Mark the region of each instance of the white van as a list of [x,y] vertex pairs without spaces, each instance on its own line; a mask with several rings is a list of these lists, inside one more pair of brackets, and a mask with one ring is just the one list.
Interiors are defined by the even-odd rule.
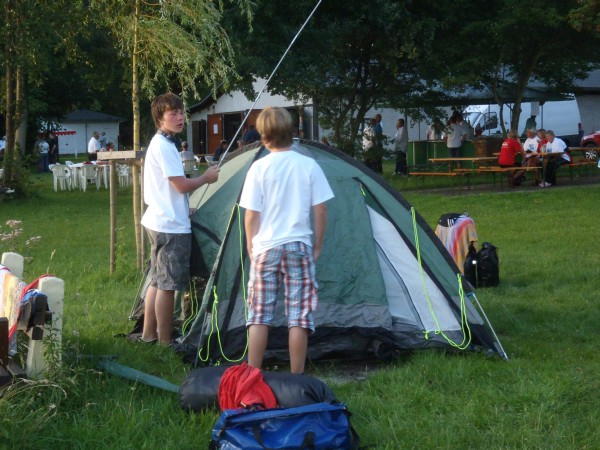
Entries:
[[[517,131],[520,136],[524,134],[526,121],[531,117],[533,108],[537,128],[541,128],[554,131],[556,136],[561,138],[569,145],[579,145],[580,137],[581,119],[577,103],[574,99],[565,101],[549,101],[540,106],[537,102],[525,103],[521,105],[521,112]],[[500,124],[500,107],[496,104],[489,105],[469,105],[463,112],[464,119],[469,122],[474,129],[480,126],[484,135],[495,135],[503,133]],[[503,117],[506,129],[510,129],[511,110],[504,104],[503,109]]]

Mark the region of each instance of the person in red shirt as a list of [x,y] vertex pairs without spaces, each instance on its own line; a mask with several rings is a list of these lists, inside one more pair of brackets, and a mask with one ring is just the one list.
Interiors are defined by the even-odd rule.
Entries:
[[[503,142],[498,160],[499,166],[504,168],[513,167],[520,167],[521,163],[517,160],[516,155],[521,154],[521,161],[523,161],[525,157],[524,151],[515,131],[512,130],[508,132],[507,139]],[[509,183],[510,187],[520,185],[524,176],[525,171],[515,171],[513,172],[509,172]]]

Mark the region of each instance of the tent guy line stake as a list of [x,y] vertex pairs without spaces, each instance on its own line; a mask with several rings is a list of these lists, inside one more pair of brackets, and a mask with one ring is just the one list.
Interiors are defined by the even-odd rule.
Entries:
[[[219,169],[221,165],[232,146],[248,119],[251,112],[255,107],[262,94],[268,86],[270,81],[289,52],[291,48],[320,5],[323,0],[319,0],[291,41],[287,48],[271,73],[265,83],[263,87],[259,92],[250,108],[245,115],[241,123],[228,146],[226,150],[221,157],[217,166]],[[204,195],[204,193],[197,203],[199,205]]]

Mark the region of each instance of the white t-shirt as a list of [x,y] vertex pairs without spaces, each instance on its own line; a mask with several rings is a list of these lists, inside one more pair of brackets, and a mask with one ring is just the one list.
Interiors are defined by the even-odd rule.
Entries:
[[569,162],[570,162],[570,156],[564,152],[567,147],[566,143],[560,139],[555,137],[552,143],[547,141],[546,148],[546,153],[563,153],[562,158]]
[[406,126],[404,126],[397,129],[394,139],[395,151],[399,151],[405,153],[407,152],[408,142],[408,134]]
[[466,134],[461,126],[457,124],[451,124],[448,128],[449,132],[448,136],[447,145],[448,148],[456,148],[461,147],[463,141],[462,137]]
[[149,145],[145,156],[144,171],[144,200],[148,207],[142,218],[141,222],[144,227],[158,232],[178,234],[191,233],[191,228],[189,214],[189,206],[187,194],[179,193],[171,184],[168,178],[178,176],[184,177],[185,175],[181,160],[175,144],[162,135],[157,134],[152,139]]
[[[525,158],[529,158],[533,153],[537,153],[538,151],[539,143],[539,139],[536,135],[532,138],[528,138],[524,141],[522,145],[525,152]],[[531,153],[526,153],[528,152],[533,152]]]
[[49,146],[47,142],[43,140],[39,142],[38,147],[40,154],[47,154],[49,150]]
[[366,151],[373,147],[375,144],[375,135],[374,131],[372,127],[369,126],[364,129],[362,139],[363,150]]
[[300,241],[312,247],[310,214],[312,207],[333,198],[333,193],[322,170],[316,161],[292,150],[277,152],[273,152],[252,164],[247,174],[240,200],[240,206],[260,213],[260,227],[252,241],[253,255],[259,254],[269,249],[286,243]]
[[92,137],[88,143],[88,147],[87,152],[91,154],[98,152],[101,148],[100,143],[93,135]]

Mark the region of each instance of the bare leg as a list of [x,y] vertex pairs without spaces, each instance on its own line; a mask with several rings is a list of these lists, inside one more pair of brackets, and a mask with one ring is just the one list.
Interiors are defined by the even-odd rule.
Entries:
[[155,304],[155,310],[157,325],[157,331],[159,343],[165,345],[171,344],[173,325],[174,295],[174,291],[170,291],[157,289]]
[[144,299],[144,321],[143,326],[142,339],[146,341],[151,341],[157,338],[157,324],[155,310],[155,303],[157,291],[156,287],[149,286],[146,292],[146,295]]
[[266,350],[268,340],[269,326],[260,324],[249,325],[248,334],[249,332],[248,355],[248,365],[256,368],[261,369],[265,352]]
[[304,369],[307,351],[309,330],[298,326],[289,328],[289,341],[290,363],[290,367],[291,373],[301,374],[304,373]]

